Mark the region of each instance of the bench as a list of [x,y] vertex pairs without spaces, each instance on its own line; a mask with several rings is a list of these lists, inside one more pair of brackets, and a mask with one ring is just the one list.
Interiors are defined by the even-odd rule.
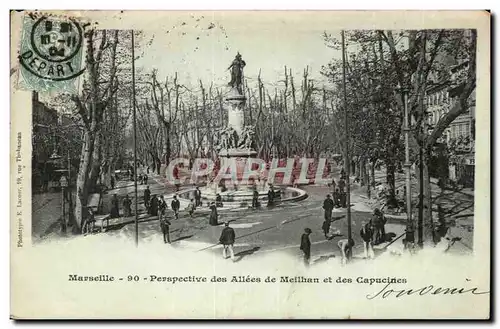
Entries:
[[99,227],[101,233],[106,230],[109,226],[110,215],[108,214],[106,215],[99,215],[94,217],[94,220],[92,224],[91,222],[91,232],[93,232],[95,228],[95,226]]

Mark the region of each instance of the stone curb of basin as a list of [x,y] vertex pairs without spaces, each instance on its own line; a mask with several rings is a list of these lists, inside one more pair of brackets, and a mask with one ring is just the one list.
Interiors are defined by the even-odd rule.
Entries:
[[[226,201],[222,203],[225,206],[217,208],[217,212],[236,212],[244,210],[251,208],[250,206],[241,207],[241,202],[232,202]],[[286,188],[291,191],[299,194],[293,197],[286,198],[278,201],[277,204],[285,202],[296,202],[301,201],[307,198],[308,196],[307,192],[298,188],[288,187]],[[188,189],[182,190],[178,192],[164,195],[164,197],[167,202],[168,207],[170,208],[170,202],[173,198],[174,195],[176,195],[193,192],[196,189]],[[196,209],[196,213],[210,213],[210,210],[206,203],[206,200],[201,200],[205,203]],[[190,202],[186,199],[178,196],[178,200],[180,201],[181,210],[185,210],[189,203]],[[247,204],[251,204],[251,200],[246,200]]]

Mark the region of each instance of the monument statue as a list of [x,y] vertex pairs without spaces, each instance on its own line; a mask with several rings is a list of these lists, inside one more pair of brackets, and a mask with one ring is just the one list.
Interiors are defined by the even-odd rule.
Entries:
[[242,56],[238,52],[235,58],[227,70],[231,69],[231,80],[228,85],[238,90],[240,94],[243,94],[242,84],[243,80],[243,68],[244,68],[246,64],[244,60],[242,60]]

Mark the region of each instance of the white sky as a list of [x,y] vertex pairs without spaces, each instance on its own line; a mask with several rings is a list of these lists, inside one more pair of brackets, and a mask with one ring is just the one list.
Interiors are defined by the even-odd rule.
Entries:
[[[197,85],[200,78],[207,87],[212,80],[217,85],[227,84],[229,77],[228,67],[239,50],[246,63],[244,74],[250,83],[256,80],[260,69],[262,70],[261,76],[265,83],[273,83],[284,78],[284,66],[293,71],[296,80],[300,78],[304,69],[309,64],[310,78],[324,80],[320,74],[321,65],[325,65],[334,57],[339,58],[342,53],[326,46],[322,35],[324,31],[339,36],[340,30],[331,30],[327,20],[320,20],[313,25],[302,15],[281,15],[281,20],[266,13],[254,13],[245,15],[234,13],[210,13],[196,12],[179,14],[160,25],[151,24],[155,30],[146,30],[142,44],[146,44],[154,34],[152,44],[144,47],[145,52],[144,57],[138,60],[136,66],[148,72],[157,67],[160,80],[168,76],[172,77],[177,70],[180,83]],[[297,80],[297,88],[301,81]]]

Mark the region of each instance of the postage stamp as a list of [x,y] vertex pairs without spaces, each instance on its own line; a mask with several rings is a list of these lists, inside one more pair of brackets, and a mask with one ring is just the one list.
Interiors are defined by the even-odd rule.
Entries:
[[30,14],[23,17],[22,32],[19,54],[20,71],[18,83],[18,88],[39,91],[48,91],[63,90],[70,93],[76,93],[78,84],[78,79],[85,69],[82,58],[84,41],[83,26],[73,18],[54,16],[46,16]]

